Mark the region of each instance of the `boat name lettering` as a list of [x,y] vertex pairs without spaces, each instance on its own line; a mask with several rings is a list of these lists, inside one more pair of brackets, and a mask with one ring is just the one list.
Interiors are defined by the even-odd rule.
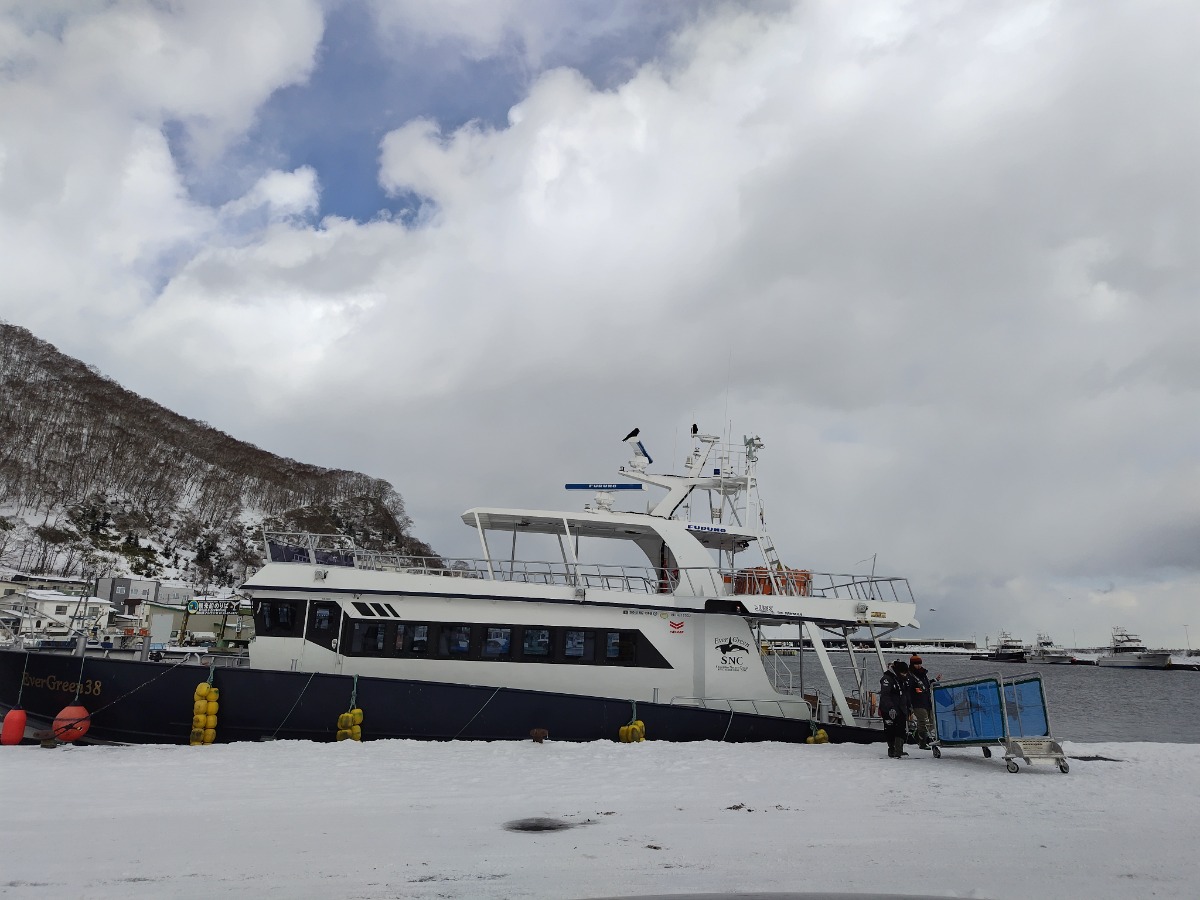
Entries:
[[35,677],[26,671],[22,682],[24,687],[69,693],[76,692],[83,696],[98,696],[101,692],[101,681],[94,679],[86,679],[82,681],[66,681],[54,675]]
[[626,609],[621,612],[626,615],[643,616],[657,616],[658,612],[651,610],[630,610]]
[[886,613],[882,611],[872,611],[870,614],[872,618],[886,618]]
[[754,607],[756,612],[761,613],[774,613],[775,611],[773,605],[757,605]]
[[693,531],[719,533],[726,533],[727,529],[716,526],[709,526],[694,524],[689,524],[686,529]]

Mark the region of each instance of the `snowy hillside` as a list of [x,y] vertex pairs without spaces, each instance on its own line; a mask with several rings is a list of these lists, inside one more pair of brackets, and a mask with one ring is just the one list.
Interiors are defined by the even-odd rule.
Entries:
[[19,327],[0,323],[0,565],[37,573],[90,577],[125,574],[220,586],[239,582],[248,566],[260,565],[262,528],[349,534],[363,546],[396,549],[419,555],[433,555],[429,547],[410,535],[402,498],[388,482],[354,472],[325,469],[273,455],[134,394]]

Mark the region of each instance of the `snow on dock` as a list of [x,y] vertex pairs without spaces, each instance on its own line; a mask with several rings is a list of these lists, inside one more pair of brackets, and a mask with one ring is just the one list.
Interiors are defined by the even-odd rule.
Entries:
[[888,892],[988,898],[1196,896],[1194,837],[1200,824],[1200,745],[1140,743],[1068,744],[1070,775],[1048,764],[1025,767],[1015,776],[976,750],[945,753],[940,761],[914,748],[908,760],[887,760],[883,745],[679,744],[555,743],[388,742],[322,744],[285,742],[183,747],[4,747],[0,753],[1,842],[7,849],[1,893],[8,897],[364,897],[577,898],[654,893],[780,891]]

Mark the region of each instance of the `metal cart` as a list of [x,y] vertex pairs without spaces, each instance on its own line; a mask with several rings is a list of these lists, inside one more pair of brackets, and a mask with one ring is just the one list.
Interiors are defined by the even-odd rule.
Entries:
[[1064,774],[1069,772],[1069,765],[1062,747],[1051,735],[1043,685],[1039,673],[1030,673],[1007,678],[998,673],[950,681],[935,682],[932,686],[933,713],[935,738],[931,745],[934,756],[940,758],[943,748],[964,747],[980,747],[985,757],[991,757],[993,745],[1002,745],[1008,772],[1018,773],[1018,759],[1030,764],[1037,760],[1052,760]]

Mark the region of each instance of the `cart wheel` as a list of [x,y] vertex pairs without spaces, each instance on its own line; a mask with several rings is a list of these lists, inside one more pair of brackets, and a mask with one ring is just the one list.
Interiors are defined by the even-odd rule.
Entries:
[[1066,760],[1061,760],[1059,763],[1059,769],[1063,774],[1067,774],[1069,771],[1069,765]]
[[983,757],[989,758],[992,756],[991,749],[987,746],[982,746]]
[[931,748],[934,758],[941,758],[941,751],[939,746],[935,745]]
[[1019,770],[1018,764],[1014,760],[1010,760],[1007,764],[1007,768],[1010,773],[1017,773]]

